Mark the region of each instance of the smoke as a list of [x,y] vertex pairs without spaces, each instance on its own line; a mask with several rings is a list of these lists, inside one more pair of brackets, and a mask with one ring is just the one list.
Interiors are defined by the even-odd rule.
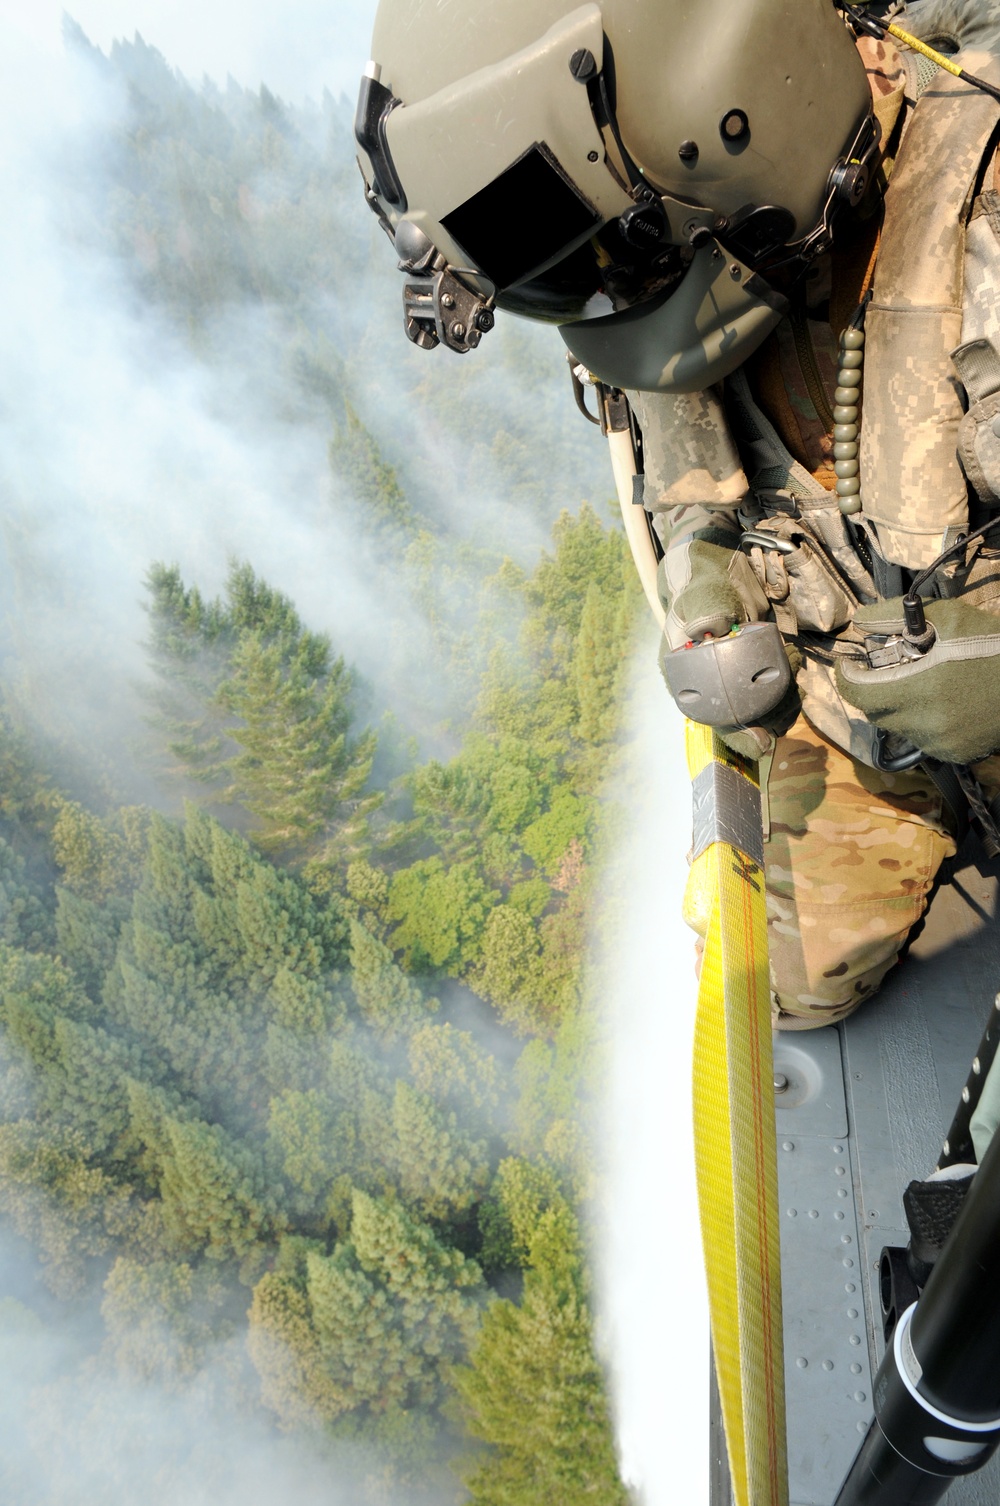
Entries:
[[[152,559],[173,561],[209,595],[220,589],[231,557],[238,554],[292,598],[310,627],[328,631],[336,645],[403,714],[429,691],[427,677],[404,671],[430,655],[428,629],[415,606],[396,600],[392,615],[408,650],[403,664],[378,637],[387,617],[383,587],[365,571],[360,543],[330,507],[329,416],[310,409],[273,358],[292,322],[266,304],[232,308],[211,333],[220,357],[204,360],[170,312],[142,298],[121,264],[101,216],[111,193],[129,97],[114,77],[5,16],[0,23],[0,196],[5,212],[0,268],[0,679],[37,721],[86,749],[122,761],[121,746],[141,710],[133,689],[143,673],[141,583]],[[309,1506],[353,1506],[361,1499],[412,1499],[389,1481],[378,1495],[356,1450],[283,1439],[253,1401],[258,1391],[241,1339],[215,1349],[190,1385],[173,1387],[123,1374],[99,1352],[102,1329],[95,1303],[49,1303],[27,1248],[8,1238],[0,1248],[0,1495],[9,1506],[91,1506],[94,1501],[171,1506],[255,1506],[290,1498]],[[355,254],[364,260],[368,223]],[[391,255],[383,271],[393,293]]]
[[[410,501],[463,545],[533,560],[556,513],[597,485],[609,490],[600,439],[574,415],[557,335],[507,320],[465,361],[411,350],[404,343],[391,252],[361,203],[340,228],[347,279],[337,295],[314,285],[294,315],[260,300],[228,306],[195,343],[175,312],[140,295],[103,223],[129,103],[125,87],[54,45],[55,11],[12,0],[0,13],[0,192],[8,232],[0,241],[0,677],[41,722],[89,748],[115,755],[136,723],[145,631],[140,584],[152,559],[172,561],[208,595],[220,590],[232,555],[247,559],[370,680],[380,701],[422,728],[443,706],[428,614],[398,579],[391,601],[371,550],[330,506],[329,415],[306,402],[278,357],[302,317],[328,331],[349,364],[351,398],[401,472]],[[679,725],[658,684],[648,644],[637,675],[634,759],[622,799],[634,826],[620,865],[623,939],[614,992],[616,1049],[607,1110],[612,1157],[603,1286],[624,1469],[650,1506],[705,1500],[708,1335],[692,1188],[689,1091],[693,1005],[689,939],[679,919],[687,787]],[[335,1506],[360,1499],[352,1479],[340,1485],[328,1459],[277,1439],[264,1419],[242,1419],[225,1397],[237,1355],[220,1349],[194,1392],[133,1383],[93,1364],[96,1313],[55,1320],[40,1304],[22,1251],[0,1250],[0,1289],[20,1295],[0,1304],[0,1492],[5,1502],[141,1500],[157,1506],[254,1506],[278,1498]],[[264,20],[233,6],[92,3],[74,8],[101,45],[135,26],[190,72],[229,73],[294,96],[350,87],[366,51],[369,8],[299,3]]]
[[[336,96],[343,90],[352,95],[368,55],[375,0],[295,0],[294,5],[249,7],[241,0],[214,0],[207,6],[196,0],[173,0],[166,6],[159,0],[74,0],[70,11],[94,43],[107,52],[115,39],[139,32],[149,44],[164,53],[186,76],[199,81],[205,74],[221,82],[231,75],[244,85],[255,89],[261,82],[285,98],[298,102],[307,97],[318,99],[326,87]],[[41,43],[57,51],[62,7],[59,0],[0,0],[0,19]]]
[[[0,165],[0,188],[9,233],[0,241],[0,342],[6,354],[0,374],[0,590],[0,670],[38,721],[67,740],[112,757],[130,739],[141,711],[133,687],[143,673],[141,583],[152,559],[173,562],[209,596],[221,588],[231,558],[242,557],[295,602],[309,628],[322,630],[374,688],[374,715],[389,705],[404,728],[426,735],[453,709],[435,630],[442,600],[468,600],[508,550],[526,564],[534,560],[561,505],[577,505],[600,460],[600,448],[574,420],[558,342],[552,332],[506,322],[469,362],[414,350],[403,338],[393,255],[360,197],[347,101],[296,115],[292,161],[249,182],[251,199],[294,206],[296,187],[324,151],[343,162],[345,194],[292,298],[210,298],[197,330],[168,296],[151,296],[114,239],[113,212],[123,177],[123,137],[129,117],[129,93],[116,72],[7,24],[0,54],[0,126],[7,144]],[[304,388],[293,357],[301,340],[326,339],[350,400],[397,469],[409,501],[447,546],[449,575],[431,604],[358,530],[357,510],[332,507],[328,446],[337,413]],[[313,58],[324,34],[308,5],[295,20],[296,56]],[[330,77],[342,82],[343,49],[332,54]],[[281,271],[280,220],[268,244]],[[267,26],[250,29],[264,55]]]
[[642,1506],[705,1506],[708,1500],[709,1330],[693,1163],[691,1077],[696,989],[693,938],[681,919],[685,838],[690,826],[690,786],[684,756],[683,723],[665,693],[656,670],[654,644],[645,642],[635,665],[628,766],[617,794],[629,818],[610,883],[614,943],[607,1014],[613,1040],[602,1132],[607,1151],[607,1203],[599,1239],[600,1306],[610,1367],[623,1478],[637,1490]]
[[282,1438],[268,1417],[235,1405],[239,1381],[248,1364],[241,1344],[219,1345],[207,1356],[196,1377],[178,1387],[135,1378],[94,1353],[100,1338],[100,1314],[91,1306],[53,1308],[36,1285],[30,1256],[9,1236],[0,1241],[0,1290],[20,1294],[0,1298],[0,1494],[6,1506],[36,1506],[45,1501],[64,1506],[92,1506],[96,1501],[153,1506],[268,1506],[275,1500],[295,1500],[305,1506],[355,1506],[360,1499],[372,1499],[361,1450],[331,1449],[301,1436]]
[[[372,620],[377,607],[363,580],[345,565],[350,545],[329,514],[323,433],[265,416],[246,381],[235,390],[226,373],[199,364],[160,312],[138,301],[96,232],[92,218],[106,196],[106,173],[126,106],[124,93],[72,56],[53,57],[16,36],[1,65],[3,129],[9,148],[0,162],[0,190],[14,234],[5,235],[0,250],[0,338],[5,354],[0,380],[0,484],[3,488],[4,575],[17,585],[7,600],[4,645],[30,679],[33,711],[69,710],[81,740],[106,742],[111,714],[141,666],[141,583],[151,559],[171,560],[210,591],[218,587],[233,553],[263,562],[269,576],[351,648],[350,623]],[[230,371],[253,351],[253,325],[230,344]]]

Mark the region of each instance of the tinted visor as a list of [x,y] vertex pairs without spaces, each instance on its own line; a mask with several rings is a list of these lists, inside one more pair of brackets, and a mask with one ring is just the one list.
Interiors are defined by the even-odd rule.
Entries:
[[649,252],[626,243],[615,222],[606,225],[584,244],[541,273],[499,293],[495,302],[503,310],[544,321],[563,324],[623,311],[657,297],[670,296],[685,274],[695,254],[690,248],[663,243]]
[[[441,221],[448,234],[498,290],[497,305],[508,311],[559,324],[623,310],[673,290],[686,271],[693,254],[688,248],[661,242],[642,248],[625,241],[615,221],[602,226],[601,213],[578,191],[545,143],[536,143],[513,164]],[[552,265],[544,266],[586,235],[590,237]],[[529,276],[537,267],[546,267],[540,274]]]
[[559,253],[566,246],[600,225],[601,215],[564,174],[549,149],[538,142],[493,181],[440,221],[446,230],[498,289],[507,287]]

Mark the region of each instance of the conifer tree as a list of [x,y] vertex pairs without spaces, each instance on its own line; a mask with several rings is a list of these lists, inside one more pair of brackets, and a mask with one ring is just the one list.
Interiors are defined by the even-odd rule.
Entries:
[[356,919],[350,926],[350,954],[352,987],[362,1019],[386,1041],[394,1040],[425,1021],[436,1006],[436,1001],[426,1001],[420,990],[395,962],[392,951]]
[[447,1366],[466,1353],[477,1325],[484,1287],[478,1265],[442,1243],[433,1232],[397,1203],[354,1192],[350,1237],[339,1242],[330,1256],[307,1246],[293,1270],[280,1269],[263,1277],[256,1285],[251,1313],[250,1351],[262,1375],[264,1396],[287,1424],[311,1416],[331,1421],[346,1411],[391,1419],[432,1412],[447,1395]]
[[316,1088],[304,1090],[288,1090],[271,1099],[268,1130],[271,1153],[291,1191],[290,1204],[299,1215],[308,1218],[322,1213],[327,1195],[336,1176],[348,1168],[337,1164],[334,1158],[337,1147],[333,1132],[333,1115],[328,1097]]
[[376,439],[365,426],[350,402],[344,400],[344,421],[336,428],[329,449],[330,466],[339,481],[338,493],[346,490],[353,503],[353,511],[370,537],[399,554],[420,532],[417,515],[406,499],[394,468],[384,462]]
[[478,1044],[470,1032],[459,1030],[451,1023],[439,1024],[429,1022],[424,1024],[411,1036],[408,1052],[411,1079],[418,1090],[433,1097],[443,1107],[453,1109],[466,1119],[473,1118],[488,1126],[500,1104],[502,1077],[498,1061]]
[[587,588],[573,655],[573,680],[579,707],[577,734],[584,742],[595,744],[606,742],[613,737],[617,719],[615,693],[627,652],[629,621],[620,594],[603,595],[596,584],[592,583]]
[[291,657],[281,642],[267,643],[259,632],[244,632],[232,656],[227,680],[219,688],[219,701],[235,718],[229,734],[240,750],[225,764],[230,781],[223,798],[241,805],[258,819],[257,841],[264,849],[292,854],[305,850],[330,824],[343,807],[357,801],[370,773],[375,747],[373,732],[354,745],[347,739],[351,718],[347,704],[354,682],[341,659],[318,658],[311,642],[302,643]]
[[489,1180],[487,1144],[459,1128],[456,1112],[440,1109],[429,1094],[420,1092],[401,1079],[396,1083],[392,1109],[392,1120],[395,1136],[390,1163],[397,1173],[401,1192],[406,1203],[428,1219],[444,1220],[465,1214],[481,1197]]
[[541,948],[536,928],[530,917],[517,907],[507,904],[497,906],[490,915],[484,931],[481,956],[474,978],[476,987],[495,1004],[503,1019],[521,1034],[545,1028],[545,1020]]
[[164,1260],[144,1262],[129,1256],[119,1256],[106,1278],[101,1311],[107,1333],[105,1348],[119,1370],[131,1380],[174,1384],[199,1372],[211,1347],[230,1337],[234,1326],[225,1309],[227,1291],[214,1268]]
[[103,903],[98,903],[80,896],[67,889],[57,887],[55,923],[56,939],[59,953],[94,1001],[99,1000],[104,981],[114,965],[121,928],[129,914],[129,901],[116,896]]
[[24,859],[0,836],[0,941],[33,949],[41,948],[52,941],[52,923],[44,905],[40,888],[29,879]]
[[221,602],[206,602],[197,587],[186,588],[177,567],[156,563],[151,566],[146,582],[150,628],[147,652],[159,684],[150,693],[150,722],[163,744],[162,774],[170,781],[194,780],[214,790],[220,787],[224,778],[222,765],[229,748],[227,737],[229,718],[216,696],[224,677],[233,641],[233,630]]
[[257,577],[247,564],[235,563],[230,570],[225,601],[205,602],[196,588],[186,589],[175,567],[153,566],[148,580],[153,630],[148,650],[161,687],[154,694],[152,723],[166,743],[171,775],[201,782],[215,801],[242,809],[257,820],[255,835],[262,848],[291,857],[304,855],[339,822],[342,844],[355,842],[378,796],[361,797],[375,757],[375,733],[351,737],[357,679],[341,658],[332,656],[328,639],[305,629],[289,600]]
[[456,1382],[468,1412],[470,1429],[491,1451],[467,1480],[472,1506],[545,1506],[554,1501],[592,1501],[597,1506],[627,1506],[628,1496],[620,1480],[601,1370],[594,1353],[593,1326],[585,1291],[579,1229],[566,1203],[559,1201],[542,1213],[532,1236],[521,1306],[497,1299],[486,1310],[469,1365],[456,1370]]
[[127,1227],[131,1190],[89,1163],[88,1147],[80,1134],[24,1120],[0,1125],[0,1212],[38,1252],[47,1284],[58,1297],[68,1298],[81,1292],[96,1272],[96,1262],[112,1249],[114,1236]]
[[154,1168],[166,1229],[178,1250],[196,1252],[213,1261],[243,1260],[283,1226],[268,1194],[263,1160],[245,1143],[240,1143],[221,1128],[198,1119],[189,1112],[171,1111],[167,1097],[136,1083],[129,1084],[132,1131],[147,1152],[147,1166]]

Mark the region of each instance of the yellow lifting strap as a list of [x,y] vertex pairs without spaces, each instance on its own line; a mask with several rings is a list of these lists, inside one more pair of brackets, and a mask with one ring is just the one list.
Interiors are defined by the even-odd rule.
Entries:
[[773,1072],[760,795],[756,766],[731,753],[709,727],[687,723],[687,757],[694,790],[695,826],[692,864],[685,904],[686,913],[705,936],[695,1028],[694,1077],[695,1147],[700,1216],[708,1282],[711,1329],[735,1506],[788,1506]]

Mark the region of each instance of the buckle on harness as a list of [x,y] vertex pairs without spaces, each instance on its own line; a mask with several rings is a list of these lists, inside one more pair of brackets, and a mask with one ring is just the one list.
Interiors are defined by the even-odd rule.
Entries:
[[754,494],[757,501],[768,515],[780,514],[793,518],[798,518],[801,514],[798,500],[792,492],[786,489],[774,489],[758,488]]

